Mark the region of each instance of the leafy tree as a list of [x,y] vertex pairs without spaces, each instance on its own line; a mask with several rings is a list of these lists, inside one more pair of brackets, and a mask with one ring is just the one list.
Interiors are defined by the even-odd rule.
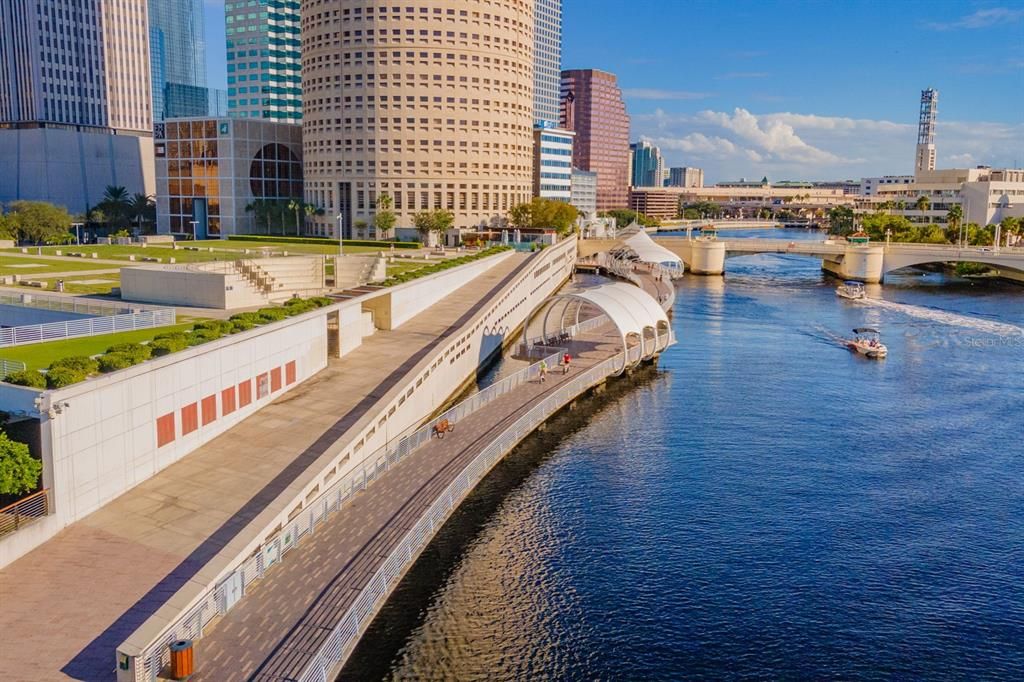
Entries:
[[0,494],[11,494],[15,495],[32,492],[38,487],[39,478],[42,470],[42,462],[32,457],[26,444],[9,439],[6,433],[0,431]]
[[555,229],[558,234],[563,236],[571,233],[578,215],[578,210],[569,203],[551,199],[537,197],[530,202],[514,206],[509,212],[510,223],[515,227],[522,228]]
[[391,197],[386,193],[382,193],[377,200],[376,209],[377,209],[373,218],[373,224],[379,236],[390,236],[391,231],[397,222],[397,216],[392,210],[393,202]]
[[454,215],[446,209],[436,208],[437,209],[419,211],[413,215],[413,222],[414,226],[423,238],[425,242],[431,233],[437,233],[439,238],[447,230],[451,228],[454,222]]
[[696,217],[694,219],[715,217],[722,212],[722,207],[715,202],[703,201],[686,204],[686,209],[691,209],[697,213]]
[[63,243],[70,238],[71,216],[65,208],[45,202],[31,201],[15,201],[10,204],[10,212],[7,216],[8,227],[13,226],[20,238],[36,243]]
[[0,239],[18,239],[17,226],[14,220],[5,215],[0,212]]
[[828,214],[830,223],[830,233],[838,235],[846,235],[854,231],[854,213],[851,207],[847,206],[836,206],[830,210]]
[[614,209],[598,214],[602,217],[610,217],[615,218],[617,228],[626,227],[634,221],[643,226],[648,227],[655,227],[660,225],[660,221],[629,209]]

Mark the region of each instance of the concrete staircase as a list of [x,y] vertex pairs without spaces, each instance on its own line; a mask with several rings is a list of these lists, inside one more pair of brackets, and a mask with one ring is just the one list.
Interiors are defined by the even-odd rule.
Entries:
[[372,255],[347,255],[334,257],[334,289],[344,289],[361,286],[369,283],[382,281],[387,278],[386,271],[387,258],[379,254]]

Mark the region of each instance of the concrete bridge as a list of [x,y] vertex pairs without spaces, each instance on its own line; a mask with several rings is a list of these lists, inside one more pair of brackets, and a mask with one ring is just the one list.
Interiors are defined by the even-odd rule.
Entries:
[[697,230],[709,227],[713,227],[720,231],[725,230],[771,229],[783,226],[781,221],[756,219],[709,219],[685,220],[671,220],[663,221],[656,231],[661,232]]
[[931,263],[972,262],[982,263],[999,270],[1009,270],[1015,279],[1024,273],[1024,248],[1012,247],[992,248],[945,245],[897,243],[885,244],[853,244],[840,240],[809,241],[805,240],[740,239],[724,240],[658,236],[655,241],[681,258],[690,272],[705,275],[720,275],[725,272],[725,258],[750,254],[771,253],[797,254],[821,259],[823,269],[841,278],[879,284],[887,273],[904,268]]

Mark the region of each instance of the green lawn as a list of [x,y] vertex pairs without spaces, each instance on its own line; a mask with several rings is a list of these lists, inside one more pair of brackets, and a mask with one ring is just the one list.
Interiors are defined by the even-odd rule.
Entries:
[[[110,294],[113,288],[120,287],[120,273],[116,273],[79,276],[63,277],[65,293],[82,294]],[[43,279],[47,285],[46,291],[56,291],[56,278],[52,279]],[[98,280],[105,280],[103,283]]]
[[[211,246],[215,248],[241,250],[250,249],[250,256],[262,249],[268,249],[276,252],[285,251],[290,253],[336,255],[338,251],[338,246],[330,244],[301,244],[270,242],[264,240],[258,241],[224,239],[187,242],[181,243],[206,247]],[[389,249],[385,246],[358,246],[344,245],[344,252],[350,254],[375,253]]]
[[[97,253],[100,259],[123,261],[127,266],[131,255],[135,255],[138,263],[142,257],[153,257],[160,258],[162,263],[166,264],[169,258],[175,258],[176,263],[234,259],[240,257],[240,253],[220,251],[209,252],[208,250],[196,251],[186,250],[183,243],[179,243],[179,248],[174,249],[169,245],[152,245],[144,248],[140,246],[94,245],[43,247],[43,254],[54,256],[57,249],[65,253],[72,252]],[[68,257],[67,260],[73,263],[81,263],[84,259],[77,257]],[[105,267],[103,263],[94,263],[94,269]],[[189,247],[198,243],[188,242]]]
[[[110,269],[114,267],[109,264],[98,263],[93,261],[79,258],[69,258],[60,260],[40,259],[36,260],[29,257],[13,257],[0,255],[0,275],[20,275],[24,279],[38,279],[35,275],[56,272],[61,272],[95,270]],[[31,265],[34,267],[16,267]]]
[[[122,343],[133,343],[151,340],[157,335],[170,331],[184,331],[190,329],[200,317],[187,322],[170,326],[89,337],[85,337],[5,348],[0,348],[0,358],[23,362],[27,365],[27,369],[45,369],[54,361],[63,357],[83,355],[89,356],[103,353],[111,346]],[[179,315],[179,320],[186,319]]]

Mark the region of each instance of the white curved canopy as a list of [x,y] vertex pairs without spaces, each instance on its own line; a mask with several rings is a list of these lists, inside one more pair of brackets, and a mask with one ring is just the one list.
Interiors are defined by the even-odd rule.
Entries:
[[671,251],[653,241],[648,233],[644,230],[640,229],[624,239],[624,244],[637,254],[638,258],[643,262],[659,264],[671,268],[683,269],[683,261]]
[[[634,285],[620,282],[612,282],[574,292],[561,293],[550,298],[531,315],[530,320],[543,312],[541,334],[545,339],[567,331],[565,314],[569,309],[569,304],[575,302],[589,304],[602,312],[616,328],[622,340],[624,353],[629,347],[628,338],[635,335],[642,348],[637,361],[649,358],[672,343],[671,326],[666,313],[651,295]],[[563,314],[549,315],[558,308],[561,303]],[[558,324],[556,328],[549,327],[549,321]],[[581,306],[576,309],[577,315]]]

